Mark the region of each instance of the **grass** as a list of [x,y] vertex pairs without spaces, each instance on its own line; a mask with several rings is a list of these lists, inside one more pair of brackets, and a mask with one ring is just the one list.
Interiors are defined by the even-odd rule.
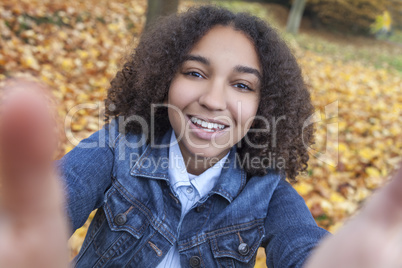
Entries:
[[391,36],[386,40],[375,40],[374,38],[366,36],[352,36],[349,34],[338,33],[323,29],[319,30],[309,29],[303,29],[296,37],[285,32],[285,26],[280,24],[276,17],[275,11],[279,7],[273,8],[271,4],[249,3],[238,1],[213,1],[218,5],[223,6],[235,12],[240,12],[245,11],[262,18],[279,30],[283,38],[287,41],[290,46],[296,46],[304,50],[308,50],[346,62],[353,61],[359,61],[366,65],[370,65],[376,68],[381,69],[395,70],[402,75],[402,32],[395,30]]
[[286,34],[286,40],[294,38],[300,48],[316,52],[325,55],[333,57],[339,60],[348,61],[359,61],[365,64],[371,65],[377,68],[393,69],[402,74],[402,44],[390,44],[385,41],[367,39],[367,44],[362,44],[361,42],[353,43],[353,40],[348,44],[343,41],[337,42],[332,42],[314,35],[306,34],[300,34],[296,36],[290,36]]

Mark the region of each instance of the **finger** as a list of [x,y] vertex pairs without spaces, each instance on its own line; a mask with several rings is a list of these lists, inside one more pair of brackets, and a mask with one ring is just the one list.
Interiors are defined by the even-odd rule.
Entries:
[[402,169],[398,169],[394,174],[389,184],[374,194],[367,202],[365,206],[360,213],[347,222],[334,236],[329,236],[323,241],[312,255],[305,266],[310,268],[331,267],[337,268],[338,267],[352,268],[357,267],[385,267],[389,268],[398,267],[402,267],[400,253],[402,246],[402,230],[401,226],[402,220]]
[[386,186],[386,193],[390,200],[394,203],[399,207],[402,207],[402,162],[399,166],[401,167],[394,173],[388,186]]
[[390,228],[395,227],[396,232],[402,222],[402,167],[395,171],[388,184],[381,189],[379,189],[367,203],[367,205],[363,208],[362,213],[368,220],[381,225],[384,228]]
[[37,197],[44,193],[43,199],[46,195],[45,191],[48,187],[52,171],[51,168],[53,153],[56,147],[56,138],[53,132],[55,127],[52,115],[40,86],[36,83],[23,81],[14,81],[7,90],[5,100],[1,102],[0,131],[0,177],[2,180],[2,192],[3,208],[9,212],[17,212],[21,213],[33,210],[35,206],[39,204]]
[[[0,104],[0,172],[1,186],[0,237],[0,267],[65,267],[68,262],[66,243],[67,239],[67,226],[64,214],[64,206],[62,188],[52,168],[53,153],[56,147],[55,124],[53,120],[52,110],[50,109],[42,86],[36,83],[24,81],[13,81],[7,86],[4,100]],[[1,217],[6,218],[1,226]]]

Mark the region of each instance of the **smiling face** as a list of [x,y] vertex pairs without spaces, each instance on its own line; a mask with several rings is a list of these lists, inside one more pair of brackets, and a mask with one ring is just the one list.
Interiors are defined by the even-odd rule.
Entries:
[[[168,92],[168,112],[169,120],[178,139],[180,148],[185,162],[194,158],[194,156],[205,158],[213,158],[220,159],[227,154],[231,147],[241,140],[249,129],[256,114],[259,102],[259,95],[261,76],[261,69],[259,59],[253,44],[245,34],[228,26],[216,26],[209,31],[194,46],[186,57],[172,81]],[[207,167],[202,170],[192,171],[194,174],[204,171]],[[187,169],[191,173],[191,167]]]

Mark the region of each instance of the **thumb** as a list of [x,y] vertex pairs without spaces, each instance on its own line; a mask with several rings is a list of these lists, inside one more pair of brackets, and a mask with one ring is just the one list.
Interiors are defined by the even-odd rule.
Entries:
[[1,193],[3,209],[9,213],[13,212],[23,215],[22,212],[32,211],[39,203],[38,197],[43,197],[44,191],[48,186],[48,182],[50,177],[53,154],[57,146],[56,137],[54,133],[55,127],[55,123],[42,86],[34,82],[22,81],[11,81],[7,87],[4,98],[0,106],[0,177],[2,181],[2,193]]
[[37,83],[18,80],[14,80],[7,83],[4,97],[0,104],[0,178],[1,182],[0,205],[0,232],[2,236],[0,243],[0,267],[66,267],[68,260],[68,252],[66,247],[67,235],[67,226],[64,214],[64,198],[61,185],[52,167],[53,155],[57,145],[57,138],[55,134],[55,124],[53,112],[48,103],[45,89]]
[[368,202],[365,208],[363,208],[362,214],[368,219],[381,225],[386,228],[394,227],[398,225],[402,222],[402,165],[400,165],[400,168],[395,171],[391,178],[389,183],[381,189],[378,190]]

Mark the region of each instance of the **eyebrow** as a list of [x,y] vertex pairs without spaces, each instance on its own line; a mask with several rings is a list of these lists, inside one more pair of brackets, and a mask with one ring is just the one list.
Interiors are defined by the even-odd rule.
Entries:
[[235,71],[241,73],[247,73],[254,74],[261,82],[262,78],[262,77],[260,73],[257,69],[245,66],[239,65],[238,65],[235,67]]
[[190,55],[192,54],[184,56],[183,62],[188,61],[196,61],[204,64],[208,66],[210,65],[210,61],[206,58],[201,56],[195,55]]
[[[245,73],[254,74],[260,81],[262,80],[262,76],[260,72],[257,69],[246,66],[240,65],[238,65],[234,67],[235,72],[241,73]],[[202,56],[196,55],[190,55],[192,54],[184,56],[183,62],[188,61],[196,61],[208,66],[210,66],[211,65],[209,60],[206,58]]]

